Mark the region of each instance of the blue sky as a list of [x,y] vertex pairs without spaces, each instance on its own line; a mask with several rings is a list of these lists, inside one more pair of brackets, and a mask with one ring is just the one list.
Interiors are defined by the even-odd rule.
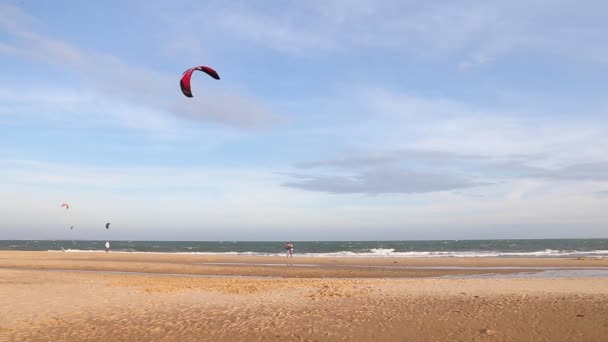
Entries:
[[[606,3],[601,1],[433,1],[207,1],[153,1],[75,1],[0,1],[0,234],[2,239],[36,239],[299,240],[605,237],[608,220],[608,103],[605,95],[608,66]],[[192,81],[194,98],[183,97],[177,84],[183,70],[196,65],[208,65],[220,72],[221,82],[196,72]],[[64,201],[72,204],[68,214],[59,207]],[[113,223],[111,232],[102,228],[107,220]]]

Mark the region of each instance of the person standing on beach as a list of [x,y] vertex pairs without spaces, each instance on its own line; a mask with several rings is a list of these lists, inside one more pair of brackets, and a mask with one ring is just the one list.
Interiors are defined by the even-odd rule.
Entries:
[[110,246],[110,245],[109,241],[106,241],[105,244],[105,249],[106,253],[109,252]]
[[293,243],[289,242],[287,242],[284,247],[286,251],[286,257],[293,257],[294,247]]

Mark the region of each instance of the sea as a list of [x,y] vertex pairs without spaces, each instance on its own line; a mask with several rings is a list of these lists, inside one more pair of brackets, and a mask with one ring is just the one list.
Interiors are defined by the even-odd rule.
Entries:
[[[608,239],[517,239],[503,240],[439,240],[417,241],[293,241],[296,255],[307,257],[473,257],[540,257],[544,258],[559,257],[608,257]],[[271,256],[284,254],[284,242],[277,241],[110,241],[112,252],[137,253],[174,253],[187,254]],[[0,240],[0,250],[29,251],[95,252],[104,250],[105,241],[51,240]]]

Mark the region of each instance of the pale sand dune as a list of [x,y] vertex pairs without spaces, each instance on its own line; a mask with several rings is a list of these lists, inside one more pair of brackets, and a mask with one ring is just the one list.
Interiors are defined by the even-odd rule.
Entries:
[[[8,253],[0,253],[0,267],[30,267],[34,269],[0,269],[0,341],[605,341],[608,334],[608,279],[373,279],[367,270],[347,270],[351,276],[365,275],[369,279],[332,279],[308,278],[263,279],[93,273],[49,271],[40,268],[54,268],[131,270],[138,267],[154,271],[208,271],[194,267],[201,259],[189,256],[162,256],[74,253]],[[565,266],[606,266],[605,261],[509,259],[476,261],[474,265]],[[309,269],[340,275],[342,268],[294,267],[283,276],[315,275]],[[421,265],[457,265],[451,260],[398,260],[399,262]],[[277,267],[226,267],[235,272],[255,275]],[[360,260],[338,260],[340,264],[375,263],[390,265],[394,260]],[[260,262],[257,258],[229,258],[228,262]],[[337,261],[315,259],[314,263],[332,264]],[[268,262],[284,261],[270,258]],[[213,262],[228,260],[213,258]],[[309,259],[298,262],[313,263]]]

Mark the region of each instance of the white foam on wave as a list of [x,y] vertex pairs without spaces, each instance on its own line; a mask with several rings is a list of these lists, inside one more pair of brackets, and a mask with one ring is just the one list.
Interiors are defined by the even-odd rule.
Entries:
[[539,257],[546,256],[569,256],[592,255],[604,255],[608,256],[608,250],[596,250],[588,251],[566,250],[558,250],[546,249],[542,251],[528,252],[501,252],[499,256],[530,256],[534,257],[535,256]]
[[[608,257],[608,250],[594,250],[588,251],[566,250],[558,250],[546,249],[541,251],[525,252],[476,251],[428,251],[406,252],[397,252],[393,249],[379,248],[373,248],[363,252],[344,251],[320,253],[298,253],[297,256],[302,257],[405,257],[418,258],[451,257],[461,258],[472,257],[569,257],[589,256],[602,257]],[[112,250],[111,253],[134,253],[157,254],[181,254],[219,256],[223,255],[246,256],[286,256],[283,252],[274,253],[244,252],[156,252],[125,250]],[[64,249],[63,252],[104,252],[104,249],[92,250]],[[62,250],[47,250],[50,252],[62,252]]]

